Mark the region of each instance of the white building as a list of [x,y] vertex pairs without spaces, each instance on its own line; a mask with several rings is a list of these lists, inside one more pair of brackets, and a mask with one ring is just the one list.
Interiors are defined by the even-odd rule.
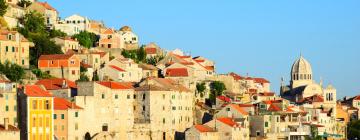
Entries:
[[56,24],[55,25],[55,29],[59,30],[66,33],[66,34],[71,36],[72,35],[77,34],[88,29],[90,25],[90,22],[88,18],[86,17],[81,16],[76,14],[73,15],[68,17]]

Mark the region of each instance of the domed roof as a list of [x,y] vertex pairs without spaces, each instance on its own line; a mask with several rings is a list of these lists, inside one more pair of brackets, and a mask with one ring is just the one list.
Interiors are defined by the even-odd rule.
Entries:
[[132,29],[128,26],[124,26],[120,28],[120,31],[130,31],[131,33]]
[[310,63],[304,58],[302,57],[304,56],[300,56],[300,58],[295,61],[292,67],[291,74],[312,74],[312,69]]

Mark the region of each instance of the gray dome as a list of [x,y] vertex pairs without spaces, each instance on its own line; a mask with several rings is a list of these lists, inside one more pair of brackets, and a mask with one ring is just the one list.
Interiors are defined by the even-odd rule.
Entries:
[[300,57],[300,58],[295,61],[292,67],[291,72],[292,75],[297,74],[312,74],[312,69],[310,64],[306,59],[301,56]]

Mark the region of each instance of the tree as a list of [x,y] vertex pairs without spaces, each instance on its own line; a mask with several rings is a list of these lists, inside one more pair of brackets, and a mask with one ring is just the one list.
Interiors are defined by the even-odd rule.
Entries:
[[140,62],[145,62],[146,60],[146,52],[144,48],[145,45],[142,45],[137,51],[137,61]]
[[60,46],[56,45],[55,42],[54,42],[50,40],[46,36],[40,35],[36,35],[38,36],[32,36],[32,40],[35,44],[35,47],[30,49],[30,64],[36,66],[37,66],[38,60],[38,59],[41,55],[56,54],[61,54],[63,53]]
[[146,63],[152,65],[157,66],[155,65],[165,57],[162,55],[157,55],[155,56],[151,56],[151,57],[146,59]]
[[25,73],[24,69],[20,66],[16,64],[12,64],[7,61],[4,64],[0,63],[0,72],[4,74],[8,79],[12,81],[17,82],[21,81],[21,80],[25,74]]
[[210,92],[211,90],[210,99],[214,104],[215,102],[216,97],[222,95],[222,94],[226,89],[226,87],[224,83],[220,81],[213,81],[210,85]]
[[81,73],[80,75],[80,79],[76,81],[79,82],[89,81],[88,75],[87,77],[85,73]]
[[32,35],[42,35],[47,36],[45,21],[45,18],[40,13],[31,11],[33,12],[26,13],[24,17],[20,19],[20,23],[24,25],[24,27],[20,28],[19,27],[19,32],[27,38],[30,38],[31,40]]
[[31,48],[30,51],[30,65],[37,66],[38,60],[39,57],[44,54],[62,54],[62,52],[61,47],[55,44],[55,42],[50,40],[49,32],[47,32],[45,23],[44,22],[44,16],[36,12],[30,12],[25,15],[20,21],[24,26],[18,29],[20,33],[35,44],[35,47]]
[[82,31],[78,34],[73,35],[73,38],[76,38],[79,42],[79,44],[87,48],[91,48],[91,47],[95,46],[95,45],[98,40],[98,38],[96,34],[85,31]]
[[8,6],[5,1],[6,0],[0,0],[0,16],[2,16],[6,13]]
[[351,121],[349,124],[348,129],[348,139],[356,139],[354,138],[360,139],[360,120],[353,120],[355,121]]
[[67,34],[59,30],[58,30],[53,29],[49,31],[49,37],[52,38],[59,37],[63,37],[67,36]]
[[204,93],[206,89],[205,83],[204,82],[202,83],[197,83],[196,86],[197,93],[200,93],[200,97],[203,97],[204,95]]
[[17,5],[21,7],[24,7],[25,9],[25,5],[28,6],[32,4],[31,1],[26,0],[22,0],[18,2]]

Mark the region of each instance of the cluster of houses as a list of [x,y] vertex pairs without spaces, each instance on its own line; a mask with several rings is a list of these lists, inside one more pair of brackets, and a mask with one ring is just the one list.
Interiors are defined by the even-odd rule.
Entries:
[[[279,95],[270,90],[270,82],[264,78],[247,76],[243,76],[232,72],[227,74],[217,74],[215,62],[201,56],[193,57],[178,49],[171,51],[166,51],[154,43],[147,44],[144,48],[147,58],[163,57],[155,64],[138,63],[121,55],[122,50],[135,50],[139,48],[139,38],[128,25],[117,30],[107,27],[102,23],[76,14],[60,20],[58,11],[48,3],[32,0],[30,5],[18,6],[18,0],[6,0],[9,6],[4,18],[8,24],[8,28],[0,28],[0,63],[8,62],[15,63],[26,69],[30,68],[30,62],[29,50],[35,45],[18,32],[10,29],[19,26],[19,19],[29,11],[35,11],[44,14],[46,25],[49,29],[55,29],[67,33],[67,37],[59,37],[50,39],[60,46],[64,54],[41,55],[38,60],[37,68],[53,78],[43,79],[31,76],[22,83],[16,83],[10,80],[4,75],[0,75],[0,139],[45,140],[91,140],[116,140],[120,139],[137,140],[172,140],[176,139],[197,140],[219,140],[278,139],[301,140],[317,136],[329,139],[337,139],[342,140],[347,138],[347,122],[359,119],[360,96],[337,100],[336,90],[332,85],[324,86],[322,81],[316,83],[313,79],[311,64],[301,56],[296,60],[292,66],[289,86],[282,82]],[[90,32],[98,35],[98,41],[92,48],[82,47],[77,40],[71,36],[84,31]],[[217,80],[225,85],[226,89],[222,95],[216,96],[216,103],[208,102],[212,93],[210,84]],[[205,83],[204,95],[197,94],[197,87],[198,83]],[[88,77],[89,81],[78,81],[82,75]]]

